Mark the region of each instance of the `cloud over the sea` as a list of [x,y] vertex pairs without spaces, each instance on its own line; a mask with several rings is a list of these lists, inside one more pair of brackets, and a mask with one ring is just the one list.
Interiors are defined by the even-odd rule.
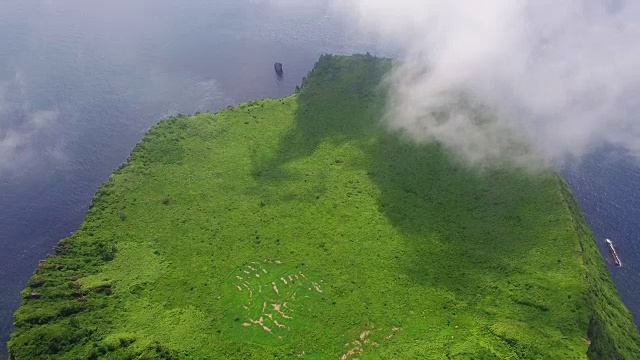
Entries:
[[404,55],[388,79],[391,89],[387,122],[392,129],[402,129],[419,141],[439,141],[470,162],[486,162],[504,158],[526,164],[533,160],[561,161],[569,157],[583,155],[604,144],[613,144],[640,158],[640,40],[640,2],[620,0],[420,0],[348,0],[336,1],[329,6],[341,16],[345,16],[365,33],[383,41],[403,48]]
[[62,142],[58,139],[51,139],[51,134],[59,115],[57,110],[33,108],[25,91],[24,84],[18,72],[14,78],[0,83],[0,174],[21,171],[42,161],[56,160],[62,158]]

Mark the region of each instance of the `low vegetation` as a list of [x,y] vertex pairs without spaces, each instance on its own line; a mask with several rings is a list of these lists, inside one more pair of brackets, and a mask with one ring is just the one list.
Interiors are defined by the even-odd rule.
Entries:
[[384,90],[378,84],[392,61],[365,56],[340,57],[324,55],[299,92],[289,98],[254,101],[219,112],[169,118],[151,129],[124,165],[100,188],[80,230],[57,245],[56,253],[41,263],[23,293],[23,304],[15,315],[16,329],[8,346],[14,359],[441,359],[612,359],[633,359],[640,351],[638,335],[630,315],[620,301],[586,224],[566,185],[551,171],[534,175],[507,166],[474,171],[458,163],[438,144],[418,145],[379,126]]

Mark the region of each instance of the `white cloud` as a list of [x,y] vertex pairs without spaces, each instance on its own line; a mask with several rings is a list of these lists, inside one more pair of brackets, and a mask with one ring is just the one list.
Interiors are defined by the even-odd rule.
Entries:
[[[406,53],[388,79],[392,87],[387,122],[392,129],[403,129],[420,141],[440,141],[471,162],[483,162],[506,158],[527,163],[535,159],[562,160],[571,155],[582,155],[609,141],[640,156],[640,125],[636,118],[640,88],[640,2],[617,0],[482,0],[353,0],[336,2],[333,7],[360,26],[365,33],[372,34],[382,41],[402,45]],[[478,123],[478,105],[460,105],[470,100],[481,104],[486,121]],[[530,151],[514,153],[514,141],[526,141]]]

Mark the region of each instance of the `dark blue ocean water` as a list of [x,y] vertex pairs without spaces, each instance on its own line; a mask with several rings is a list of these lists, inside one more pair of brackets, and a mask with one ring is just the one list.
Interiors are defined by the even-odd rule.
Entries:
[[[184,1],[154,0],[2,0],[0,4],[0,360],[6,356],[5,344],[11,328],[12,314],[19,304],[19,293],[41,259],[51,252],[54,245],[77,228],[96,189],[127,156],[149,126],[168,115],[218,109],[253,98],[284,96],[290,94],[322,53],[348,54],[367,51],[381,55],[393,55],[390,51],[379,48],[327,14],[321,4],[292,7],[294,1],[256,0],[196,0]],[[616,242],[625,267],[610,270],[628,307],[640,318],[640,222],[640,169],[629,161],[594,155],[583,164],[566,170],[565,175],[573,187],[604,252],[603,239],[608,236]],[[282,82],[275,77],[272,66],[276,60],[285,64],[285,75]]]

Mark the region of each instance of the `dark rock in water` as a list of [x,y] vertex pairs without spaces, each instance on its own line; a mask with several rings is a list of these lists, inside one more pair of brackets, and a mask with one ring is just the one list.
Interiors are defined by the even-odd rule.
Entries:
[[276,62],[274,65],[274,69],[277,75],[282,76],[283,74],[283,67],[282,63]]

